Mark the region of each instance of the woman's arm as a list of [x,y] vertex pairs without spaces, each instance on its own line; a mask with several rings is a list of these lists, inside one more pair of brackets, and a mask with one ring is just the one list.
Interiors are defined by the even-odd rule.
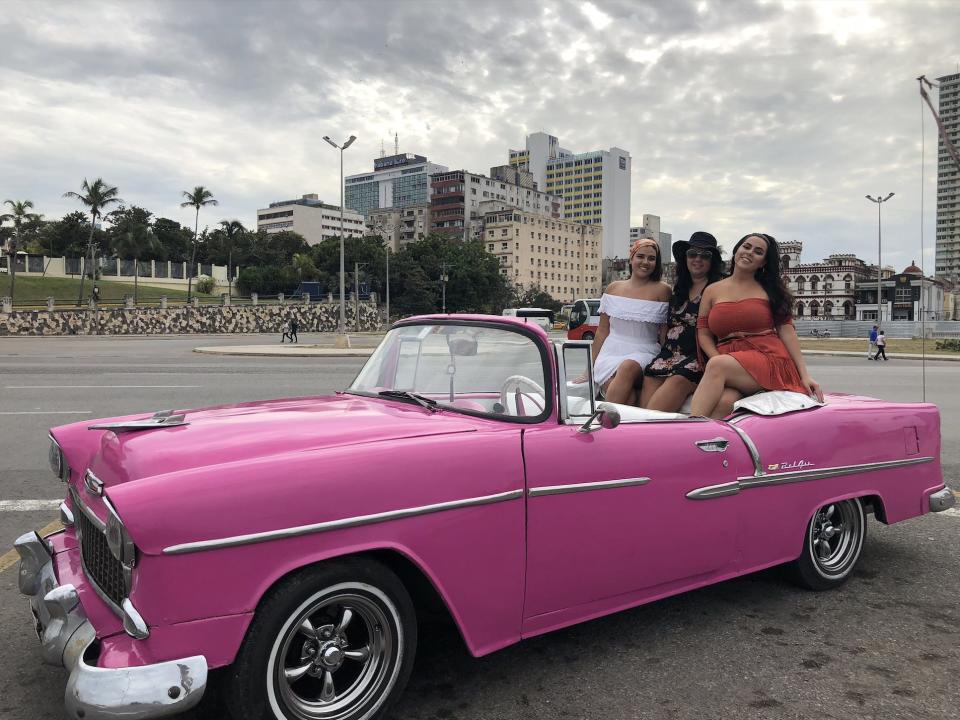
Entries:
[[699,351],[703,355],[702,362],[718,354],[715,338],[711,331],[707,327],[703,327],[701,320],[706,318],[715,300],[715,294],[713,286],[708,286],[703,292],[699,309],[697,329],[697,339]]
[[810,376],[805,364],[796,330],[791,321],[777,326],[777,332],[794,362],[800,375],[802,383],[810,395],[815,396],[820,402],[824,401],[822,390],[819,384]]

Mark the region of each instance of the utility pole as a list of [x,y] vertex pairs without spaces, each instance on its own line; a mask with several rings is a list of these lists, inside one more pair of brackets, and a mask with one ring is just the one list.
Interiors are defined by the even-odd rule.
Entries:
[[355,332],[359,332],[359,263],[355,262]]
[[891,192],[885,197],[881,197],[879,193],[876,198],[869,195],[864,196],[870,201],[876,203],[878,211],[878,259],[877,282],[877,324],[878,328],[882,326],[882,307],[881,303],[882,283],[881,226],[881,208],[882,204],[890,199],[895,193]]
[[441,265],[441,272],[440,279],[442,287],[442,314],[447,314],[446,305],[446,285],[449,279],[449,276],[446,270],[451,266],[444,261]]
[[340,285],[340,302],[339,325],[335,346],[339,348],[346,348],[350,346],[349,338],[346,334],[345,303],[344,233],[344,188],[343,165],[343,152],[356,140],[356,136],[351,135],[348,140],[344,142],[342,146],[337,144],[327,136],[322,137],[325,141],[339,151],[340,157]]

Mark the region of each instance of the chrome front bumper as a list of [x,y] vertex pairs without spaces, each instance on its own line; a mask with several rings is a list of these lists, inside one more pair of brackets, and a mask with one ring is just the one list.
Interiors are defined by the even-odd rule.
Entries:
[[120,718],[127,720],[145,720],[179,714],[196,705],[205,691],[208,671],[206,660],[202,655],[149,665],[124,668],[102,668],[90,665],[85,660],[86,651],[96,640],[96,633],[83,611],[76,588],[72,584],[58,585],[51,546],[34,531],[16,539],[15,548],[20,556],[19,587],[22,594],[28,596],[41,644],[43,660],[49,664],[62,665],[70,672],[64,699],[68,717],[89,720]]
[[953,492],[949,487],[944,487],[943,489],[930,495],[929,500],[929,508],[930,512],[940,512],[948,509],[952,507],[956,504],[956,497]]

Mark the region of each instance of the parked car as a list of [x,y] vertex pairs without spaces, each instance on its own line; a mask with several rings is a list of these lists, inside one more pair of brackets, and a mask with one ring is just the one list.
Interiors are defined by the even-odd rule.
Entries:
[[869,513],[884,525],[948,508],[955,502],[941,472],[939,414],[934,404],[897,404],[851,395],[830,394],[824,406],[792,393],[763,393],[744,401],[723,421],[596,402],[588,341],[551,341],[541,327],[518,318],[444,315],[404,319],[394,325],[347,390],[330,397],[305,397],[85,421],[51,429],[50,465],[67,490],[60,510],[65,529],[45,538],[29,532],[18,539],[20,591],[29,597],[45,659],[69,668],[65,700],[70,718],[154,718],[194,707],[207,689],[209,670],[222,667],[223,699],[236,719],[357,720],[384,716],[411,674],[418,638],[418,609],[435,604],[448,612],[472,654],[482,656],[532,636],[774,565],[788,564],[798,582],[814,590],[834,589],[850,577],[863,548]]

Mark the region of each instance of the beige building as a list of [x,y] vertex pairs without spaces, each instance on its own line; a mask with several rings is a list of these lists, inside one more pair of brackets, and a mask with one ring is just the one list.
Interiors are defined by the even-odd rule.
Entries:
[[556,219],[517,209],[506,209],[486,213],[483,217],[483,238],[487,251],[498,258],[501,273],[515,285],[529,289],[538,286],[557,300],[568,302],[579,298],[600,296],[601,278],[602,228],[597,225],[588,225],[566,220]]
[[430,231],[430,204],[419,204],[401,208],[386,208],[370,211],[367,216],[367,224],[369,232],[384,238],[394,253],[407,244],[425,239]]
[[[270,203],[269,207],[257,211],[257,229],[272,233],[284,231],[293,231],[303,236],[309,245],[316,245],[326,237],[340,237],[340,207],[322,202],[316,194],[308,194],[299,199],[281,201]],[[367,230],[363,215],[346,209],[343,215],[344,237],[362,237]]]

